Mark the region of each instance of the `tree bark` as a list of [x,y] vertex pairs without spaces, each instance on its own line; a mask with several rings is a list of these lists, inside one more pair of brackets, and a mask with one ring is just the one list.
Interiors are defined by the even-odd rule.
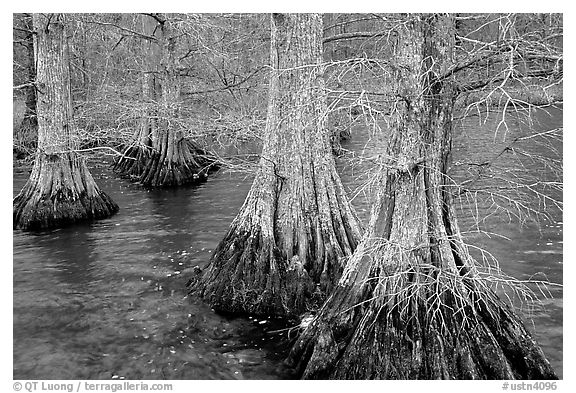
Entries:
[[215,310],[230,312],[292,317],[319,306],[340,276],[346,260],[356,247],[361,231],[359,222],[348,200],[336,170],[330,144],[330,137],[325,125],[326,99],[324,87],[322,57],[322,21],[318,14],[274,14],[271,19],[271,77],[269,89],[266,135],[258,172],[243,206],[216,250],[196,288]]
[[70,89],[70,76],[64,14],[33,14],[33,22],[35,33],[35,48],[37,59],[37,70],[36,83],[38,95],[37,107],[38,129],[38,149],[31,175],[21,192],[13,200],[13,223],[15,228],[30,229],[41,229],[60,226],[65,224],[88,219],[98,219],[110,216],[118,210],[118,206],[103,192],[97,186],[89,171],[83,158],[74,151],[78,149],[78,137],[73,125]]
[[24,29],[30,31],[24,38],[25,43],[27,60],[26,65],[28,77],[28,82],[31,84],[25,88],[26,99],[25,100],[25,110],[23,119],[15,135],[15,149],[17,154],[21,156],[28,156],[37,146],[37,141],[38,123],[36,115],[36,88],[34,84],[36,77],[34,47],[32,17],[28,14],[22,14],[22,20]]
[[218,168],[214,157],[197,146],[195,142],[185,136],[184,130],[178,125],[180,106],[179,58],[177,52],[177,35],[172,21],[159,13],[156,18],[144,16],[144,34],[157,38],[157,42],[147,41],[148,68],[143,74],[143,93],[146,109],[139,126],[135,133],[133,143],[125,149],[124,154],[115,164],[114,169],[123,176],[140,183],[146,187],[171,187],[200,182],[206,179],[210,171]]
[[297,367],[303,378],[374,379],[551,379],[557,378],[549,363],[520,320],[479,275],[475,262],[469,254],[458,229],[447,173],[451,150],[454,87],[452,81],[436,79],[451,66],[455,35],[453,19],[444,15],[411,15],[406,23],[397,30],[395,79],[398,102],[392,117],[391,134],[380,174],[380,187],[368,230],[349,262],[335,290],[317,315],[299,337],[290,354],[290,362]]

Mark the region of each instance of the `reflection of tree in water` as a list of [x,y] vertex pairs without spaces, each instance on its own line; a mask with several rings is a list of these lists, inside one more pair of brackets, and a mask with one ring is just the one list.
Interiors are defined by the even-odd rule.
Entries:
[[194,213],[192,198],[194,193],[199,192],[199,187],[181,187],[177,189],[160,189],[150,190],[146,195],[150,202],[150,213],[155,219],[155,225],[159,229],[158,233],[160,245],[153,242],[149,243],[154,253],[164,249],[167,252],[176,251],[178,245],[187,243],[187,238],[192,229]]
[[86,293],[86,287],[99,279],[94,274],[96,270],[95,263],[98,259],[98,254],[95,250],[95,239],[88,234],[92,232],[92,226],[88,224],[80,224],[64,228],[53,233],[52,236],[45,234],[39,236],[51,236],[38,244],[43,251],[41,253],[45,258],[43,263],[48,263],[55,267],[55,277],[59,280],[61,284],[72,287],[74,292]]

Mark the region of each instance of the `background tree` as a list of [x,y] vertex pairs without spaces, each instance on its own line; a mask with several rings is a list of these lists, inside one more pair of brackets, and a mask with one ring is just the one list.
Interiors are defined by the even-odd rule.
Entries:
[[[260,145],[265,121],[266,58],[268,54],[269,28],[261,21],[264,15],[236,14],[169,14],[160,16],[167,19],[169,35],[162,33],[161,24],[149,15],[133,14],[73,14],[76,24],[71,39],[73,54],[72,82],[75,106],[75,118],[79,126],[81,146],[111,153],[118,159],[128,149],[131,154],[143,150],[150,155],[154,149],[147,137],[139,144],[138,139],[147,118],[154,114],[163,116],[161,120],[169,121],[171,129],[203,151],[215,154],[223,165],[235,168],[254,168],[254,162],[246,162],[244,154],[237,154],[237,146],[247,143]],[[178,83],[179,97],[172,107],[177,107],[177,115],[164,109],[162,96],[166,81],[164,65],[168,65]],[[138,181],[145,165],[135,165],[136,161],[125,156],[117,169],[125,166],[134,171],[132,178]],[[156,80],[156,98],[144,95],[144,74]],[[169,57],[166,44],[169,38],[175,44]],[[174,62],[173,66],[161,61],[162,57]],[[158,120],[155,129],[162,125]]]
[[376,59],[387,59],[391,56],[384,38],[389,23],[384,16],[376,14],[324,14],[325,23],[323,43],[324,47],[324,57],[327,62],[327,71],[325,75],[328,98],[329,125],[332,132],[332,144],[334,152],[339,156],[347,151],[342,147],[341,142],[352,137],[352,129],[361,126],[370,126],[374,115],[373,111],[378,109],[377,101],[381,93],[374,90],[374,86],[379,86],[383,70]]
[[393,31],[395,55],[393,71],[393,91],[398,98],[390,123],[390,134],[386,152],[382,157],[379,188],[368,231],[349,262],[336,288],[317,316],[303,332],[292,350],[291,358],[305,378],[369,379],[545,379],[557,378],[542,351],[509,306],[496,295],[469,252],[459,230],[453,198],[454,185],[448,175],[452,149],[452,120],[456,93],[454,79],[446,77],[453,69],[456,31],[453,17],[444,15],[410,15]]
[[457,39],[457,58],[454,65],[447,74],[457,74],[459,94],[469,110],[477,110],[479,106],[496,106],[501,109],[535,105],[546,105],[561,100],[562,64],[562,14],[539,15],[531,14],[463,14],[457,17],[458,34]]
[[214,168],[214,160],[198,147],[179,130],[179,121],[181,101],[180,94],[180,66],[179,55],[177,51],[179,34],[175,27],[175,21],[169,19],[162,13],[143,16],[144,33],[147,43],[145,50],[149,55],[149,69],[143,73],[143,91],[145,99],[154,105],[143,118],[136,132],[134,142],[117,161],[114,169],[123,175],[134,179],[147,187],[175,186],[204,180],[210,170]]
[[23,53],[14,47],[14,72],[18,90],[23,90],[24,100],[24,107],[22,116],[22,120],[15,130],[14,134],[14,151],[21,157],[27,155],[36,148],[38,125],[36,114],[36,89],[34,85],[34,81],[36,77],[34,54],[33,33],[32,18],[32,14],[14,14],[14,45],[24,49]]
[[38,148],[33,168],[29,180],[13,202],[13,222],[15,228],[30,229],[38,229],[58,226],[80,220],[105,218],[115,213],[119,208],[106,194],[99,189],[89,171],[83,158],[77,153],[78,141],[72,118],[69,64],[65,22],[66,16],[62,14],[33,14],[33,24],[36,38],[35,43],[37,76],[34,84],[37,89]]
[[[112,156],[117,160],[131,145],[135,151],[137,146],[150,153],[153,148],[137,143],[137,136],[145,118],[152,113],[166,113],[164,120],[171,122],[171,128],[205,152],[217,155],[220,163],[230,168],[253,171],[257,165],[257,152],[261,147],[266,114],[266,92],[268,81],[269,27],[264,14],[170,14],[166,16],[175,42],[173,56],[178,65],[174,67],[180,92],[176,119],[162,108],[161,94],[154,99],[144,97],[143,75],[152,71],[158,83],[157,93],[161,93],[164,77],[161,62],[162,51],[159,43],[162,39],[160,25],[153,18],[139,14],[67,14],[71,70],[71,86],[74,118],[77,128],[80,147]],[[25,96],[21,94],[26,86],[26,53],[20,37],[25,32],[15,29],[15,37],[19,37],[14,46],[15,87],[14,106],[14,135],[17,142],[19,129],[24,120]],[[144,17],[157,28],[152,41],[143,31]],[[35,146],[36,135],[24,143]],[[125,158],[123,164],[130,165],[136,161]],[[246,145],[252,146],[248,155],[243,149]],[[158,57],[151,56],[148,49],[153,49]],[[20,26],[20,19],[16,18],[15,27]]]
[[199,292],[216,310],[267,315],[292,316],[300,314],[320,300],[329,292],[341,274],[346,259],[355,248],[360,235],[360,226],[340,181],[331,152],[330,139],[325,123],[326,103],[323,78],[322,49],[322,19],[317,14],[274,14],[272,18],[270,61],[272,68],[269,90],[265,140],[258,172],[242,208],[232,223],[228,232],[217,248],[199,284]]

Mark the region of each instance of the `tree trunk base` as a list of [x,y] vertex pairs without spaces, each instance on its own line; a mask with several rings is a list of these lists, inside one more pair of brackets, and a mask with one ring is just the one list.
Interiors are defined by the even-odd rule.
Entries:
[[237,314],[247,314],[259,316],[273,316],[281,318],[293,318],[310,308],[318,309],[321,301],[315,289],[316,287],[296,255],[289,261],[285,260],[275,245],[273,239],[268,239],[260,233],[239,232],[232,228],[216,250],[211,261],[211,267],[189,285],[190,291],[198,294],[206,300],[215,311]]
[[354,299],[352,308],[343,309],[337,305],[350,304],[350,299],[345,299],[343,287],[339,287],[312,323],[306,328],[297,341],[290,355],[289,362],[296,366],[304,379],[558,379],[540,348],[525,329],[520,319],[493,293],[486,289],[464,289],[441,279],[425,286],[417,285],[415,290],[403,291],[392,285],[386,293],[375,296],[370,294],[371,299],[362,303],[362,299]]
[[123,157],[116,161],[112,169],[121,176],[149,188],[176,187],[188,184],[197,184],[203,182],[208,178],[208,174],[219,167],[214,156],[197,147],[190,140],[183,140],[178,143],[176,151],[171,158],[167,157],[167,152],[158,152],[149,147],[133,146],[126,149]]
[[67,154],[41,155],[37,158],[33,169],[30,178],[13,202],[13,222],[14,228],[29,230],[38,230],[64,226],[76,222],[106,218],[111,216],[117,212],[119,208],[108,195],[100,190],[89,172],[84,161],[72,152]]

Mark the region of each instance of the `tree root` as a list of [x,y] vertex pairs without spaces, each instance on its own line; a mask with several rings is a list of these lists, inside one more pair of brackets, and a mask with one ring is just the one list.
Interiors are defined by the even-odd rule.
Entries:
[[159,187],[176,187],[188,184],[197,184],[206,180],[210,172],[216,170],[218,166],[215,157],[196,146],[190,141],[185,139],[179,142],[175,152],[171,155],[164,151],[160,152],[148,147],[131,146],[126,149],[124,155],[114,164],[113,169],[123,177],[139,183],[146,187],[152,188]]
[[287,318],[296,316],[295,310],[301,311],[309,308],[316,287],[296,255],[290,262],[284,259],[272,240],[265,237],[260,233],[239,232],[231,229],[226,237],[215,251],[211,264],[212,268],[207,270],[201,279],[189,287],[192,292],[197,292],[216,310],[222,312],[281,317]]
[[[401,287],[381,282],[354,300],[344,294],[350,290],[342,286],[338,287],[316,318],[300,336],[290,354],[289,362],[296,366],[304,379],[558,379],[539,347],[524,327],[522,321],[490,290],[470,282],[462,287],[462,283],[437,274],[435,279],[428,278],[415,285],[416,280],[405,281]],[[352,299],[354,304],[348,307]]]
[[37,230],[58,227],[81,221],[107,218],[116,213],[119,208],[106,193],[100,190],[91,175],[84,161],[73,153],[53,155],[42,155],[37,158],[30,177],[20,193],[13,200],[13,222],[14,228],[29,230]]

